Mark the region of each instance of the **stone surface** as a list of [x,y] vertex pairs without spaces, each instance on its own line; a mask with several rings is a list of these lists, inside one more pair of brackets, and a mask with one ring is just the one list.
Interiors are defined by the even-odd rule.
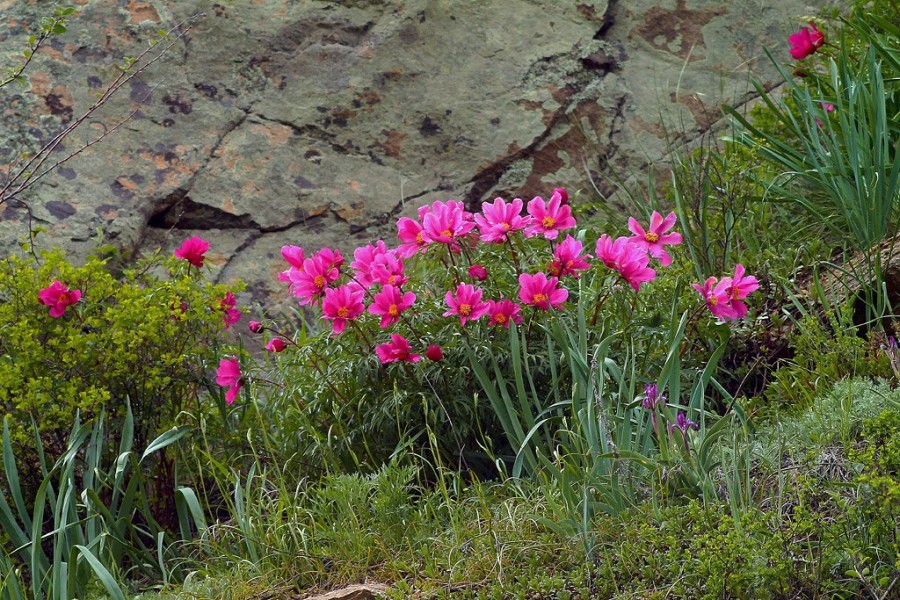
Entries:
[[[22,150],[36,147],[73,120],[117,74],[122,57],[137,54],[154,34],[199,13],[206,13],[183,39],[66,142],[60,157],[132,113],[132,118],[107,139],[67,163],[28,193],[33,223],[47,229],[38,239],[40,246],[62,245],[79,258],[99,243],[111,243],[130,253],[162,245],[169,251],[191,234],[213,240],[215,278],[225,281],[240,277],[250,284],[243,300],[270,303],[285,296],[273,274],[284,268],[278,251],[286,242],[314,249],[331,244],[345,251],[379,237],[394,240],[394,220],[435,199],[462,199],[473,207],[497,195],[531,197],[561,185],[593,200],[614,190],[610,177],[665,167],[666,138],[689,138],[719,118],[718,103],[747,99],[749,70],[770,86],[777,79],[763,49],[787,60],[785,40],[801,16],[819,9],[798,1],[622,0],[461,0],[335,1],[81,0],[69,31],[40,52],[29,72],[29,87],[0,89],[0,156],[8,163]],[[34,0],[1,0],[0,51],[12,60],[48,3]],[[0,248],[8,253],[27,230],[25,210],[0,204]]]
[[306,596],[304,600],[375,600],[385,597],[389,587],[382,584],[354,584],[343,588],[325,593],[310,596]]

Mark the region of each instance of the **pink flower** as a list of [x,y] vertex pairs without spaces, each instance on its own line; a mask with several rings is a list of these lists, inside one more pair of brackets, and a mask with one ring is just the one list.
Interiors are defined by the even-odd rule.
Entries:
[[229,359],[221,359],[217,372],[216,383],[221,386],[228,388],[225,398],[227,405],[232,404],[236,398],[243,384],[243,380],[239,363],[234,355]]
[[520,285],[519,297],[522,302],[542,310],[547,310],[552,307],[559,308],[564,303],[568,296],[568,290],[557,287],[558,279],[554,277],[549,278],[543,273],[538,273],[534,275],[524,273],[519,275],[518,281]]
[[369,244],[363,247],[357,248],[354,252],[354,260],[350,266],[354,270],[356,281],[367,289],[372,286],[373,282],[372,268],[376,257],[386,254],[388,250],[385,243],[380,239],[374,244]]
[[428,346],[425,355],[429,360],[436,362],[442,360],[443,356],[443,351],[439,345],[432,344]]
[[70,290],[67,286],[58,280],[54,280],[51,285],[39,291],[39,302],[50,307],[49,314],[52,318],[60,318],[65,312],[67,307],[78,302],[82,296],[82,292],[77,289]]
[[248,325],[249,330],[253,333],[259,333],[262,329],[262,325],[260,322],[254,321],[250,321]]
[[422,224],[424,218],[431,210],[429,206],[422,206],[418,208],[419,221],[406,217],[400,218],[397,223],[398,229],[398,237],[402,243],[397,249],[399,256],[403,258],[408,258],[420,251],[424,251],[424,247],[432,242],[425,236]]
[[371,275],[374,281],[382,285],[386,285],[403,286],[409,279],[404,274],[404,264],[401,258],[397,254],[395,250],[390,250],[383,254],[376,256],[373,261],[371,267]]
[[285,282],[290,282],[290,272],[293,270],[303,270],[304,254],[303,248],[299,246],[286,245],[281,248],[281,254],[284,260],[289,263],[290,266],[288,270],[279,273],[279,280]]
[[451,291],[447,291],[445,297],[445,301],[449,308],[442,316],[446,316],[459,315],[461,325],[465,325],[466,321],[473,321],[488,313],[489,305],[481,300],[483,291],[469,284],[459,284],[454,295]]
[[174,257],[186,260],[192,265],[199,268],[203,266],[205,257],[204,254],[210,248],[210,243],[197,236],[193,236],[183,242],[181,246],[174,251]]
[[810,28],[802,27],[800,31],[789,36],[790,54],[794,59],[799,60],[806,58],[816,52],[824,43],[824,34],[818,30],[814,23],[810,21]]
[[[825,111],[826,115],[834,111],[835,107],[832,103],[820,102],[819,104],[823,111]],[[823,126],[823,122],[819,118],[815,117],[814,119],[818,126],[821,127]]]
[[563,188],[557,188],[553,190],[553,195],[559,194],[562,205],[568,205],[569,201],[568,195],[567,191]]
[[323,264],[329,273],[334,272],[333,278],[329,278],[329,282],[335,281],[339,276],[339,271],[344,262],[344,258],[339,251],[325,247],[320,250],[314,257]]
[[329,282],[334,281],[340,276],[337,268],[331,267],[316,255],[304,261],[302,270],[294,269],[289,270],[289,276],[293,295],[298,298],[300,305],[315,304],[323,296]]
[[527,211],[532,218],[531,223],[525,232],[527,237],[531,237],[539,234],[550,240],[557,239],[559,231],[575,227],[576,221],[571,215],[571,208],[567,205],[562,205],[562,195],[555,191],[548,204],[540,197],[536,197],[527,204]]
[[479,281],[483,281],[487,279],[488,273],[486,269],[481,265],[476,264],[469,267],[468,271],[468,275],[472,278]]
[[649,257],[642,248],[631,241],[632,238],[620,237],[614,240],[605,234],[598,239],[596,246],[596,257],[608,267],[618,272],[622,278],[638,292],[642,283],[652,281],[656,274],[655,270],[648,268]]
[[636,235],[628,239],[643,250],[659,260],[662,266],[667,266],[671,264],[672,260],[669,254],[664,249],[664,245],[677,245],[682,243],[682,236],[678,233],[665,234],[675,225],[677,219],[675,213],[671,212],[664,219],[657,211],[653,211],[651,218],[649,231],[645,231],[635,218],[630,217],[628,223],[629,230]]
[[226,329],[240,320],[241,316],[241,311],[235,307],[236,301],[234,294],[231,292],[227,292],[224,298],[219,299],[220,307],[224,314],[223,317]]
[[344,331],[347,321],[355,319],[364,312],[365,307],[362,301],[365,291],[357,285],[343,285],[339,287],[326,289],[322,306],[323,318],[332,321],[333,334],[338,335]]
[[286,343],[280,338],[273,338],[268,342],[265,349],[271,353],[278,353],[282,351],[286,348]]
[[691,284],[703,297],[710,312],[716,316],[724,320],[738,318],[737,314],[731,303],[731,298],[729,294],[732,284],[732,278],[726,277],[719,281],[714,277],[709,277],[702,286],[699,284]]
[[494,200],[493,204],[486,202],[482,203],[482,213],[473,216],[479,229],[481,241],[489,243],[500,243],[505,242],[510,232],[526,229],[531,219],[521,216],[523,205],[522,199],[516,198],[509,204],[499,197]]
[[398,334],[391,334],[391,342],[377,346],[375,350],[382,364],[386,364],[399,361],[412,362],[417,362],[421,359],[420,355],[411,353],[411,347],[408,341],[402,336]]
[[565,240],[557,245],[554,251],[554,259],[549,266],[548,271],[552,276],[560,278],[567,275],[572,275],[577,278],[581,274],[577,271],[587,270],[590,266],[586,259],[590,256],[581,254],[583,247],[582,243],[571,236],[567,235]]
[[746,304],[742,301],[751,293],[759,288],[759,284],[757,278],[753,276],[745,276],[745,269],[742,264],[737,264],[735,268],[735,273],[730,287],[727,291],[731,306],[735,312],[736,318],[741,318],[747,314],[748,310]]
[[424,234],[431,242],[447,244],[451,245],[470,232],[475,226],[471,214],[464,210],[464,206],[461,202],[451,201],[446,202],[436,201],[431,206],[431,210],[425,215],[422,223]]
[[399,320],[399,315],[415,303],[416,295],[412,292],[401,293],[398,287],[391,285],[385,285],[381,291],[374,296],[374,301],[369,307],[369,313],[376,315],[381,315],[380,328],[386,328]]
[[500,325],[508,329],[511,321],[516,324],[521,324],[522,320],[520,313],[520,305],[504,298],[497,301],[488,301],[490,318],[489,325]]

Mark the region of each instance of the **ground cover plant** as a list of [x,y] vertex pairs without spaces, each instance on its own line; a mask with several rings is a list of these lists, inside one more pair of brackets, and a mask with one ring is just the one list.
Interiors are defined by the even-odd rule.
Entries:
[[[378,583],[386,597],[549,598],[895,597],[900,591],[900,450],[897,446],[900,366],[890,276],[897,217],[898,27],[888,2],[853,5],[846,14],[807,21],[788,40],[785,93],[768,96],[749,114],[733,111],[727,136],[679,153],[667,194],[647,193],[633,217],[592,219],[563,188],[532,199],[497,198],[474,207],[439,199],[398,220],[396,240],[378,240],[349,252],[284,244],[282,281],[302,309],[300,322],[256,313],[248,329],[266,343],[263,357],[222,342],[224,332],[243,317],[232,289],[205,282],[205,257],[217,240],[190,237],[169,257],[153,256],[115,275],[101,259],[74,267],[59,253],[0,262],[0,402],[6,414],[2,443],[0,599],[53,597],[234,598],[293,597],[356,583]],[[836,274],[842,284],[829,293],[825,282]]]

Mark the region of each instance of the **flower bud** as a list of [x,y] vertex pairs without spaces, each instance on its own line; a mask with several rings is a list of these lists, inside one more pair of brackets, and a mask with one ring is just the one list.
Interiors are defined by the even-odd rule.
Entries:
[[260,322],[254,321],[250,321],[249,326],[249,330],[253,333],[259,333],[262,329],[262,325]]
[[469,276],[479,281],[483,281],[487,279],[488,274],[486,269],[482,266],[477,264],[469,267],[468,272]]
[[442,360],[443,354],[441,347],[438,345],[433,344],[428,346],[425,355],[429,360],[436,362]]

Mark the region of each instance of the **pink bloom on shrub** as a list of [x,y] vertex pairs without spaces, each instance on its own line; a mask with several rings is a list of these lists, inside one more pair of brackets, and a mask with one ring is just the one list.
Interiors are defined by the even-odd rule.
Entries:
[[380,327],[385,328],[397,322],[401,313],[411,307],[415,301],[416,295],[412,292],[401,293],[398,287],[391,285],[386,285],[379,293],[375,294],[373,302],[369,307],[369,313],[376,315],[381,315]]
[[216,383],[221,386],[229,388],[226,392],[225,399],[228,405],[232,404],[236,398],[243,384],[242,376],[239,363],[234,354],[231,359],[221,359],[217,372]]
[[759,284],[757,278],[753,276],[745,276],[745,269],[742,264],[737,264],[735,268],[735,273],[730,288],[726,291],[730,299],[730,303],[735,312],[735,318],[741,318],[747,314],[748,310],[746,304],[742,301],[751,293],[759,288]]
[[520,313],[520,305],[507,299],[501,299],[497,301],[488,301],[490,318],[489,325],[500,325],[508,329],[511,322],[520,325],[523,319]]
[[344,262],[344,257],[336,250],[328,248],[323,248],[313,257],[317,260],[326,268],[328,282],[331,283],[337,280],[340,274],[340,269]]
[[303,270],[291,269],[288,274],[290,278],[292,294],[299,299],[299,305],[316,304],[324,294],[329,282],[334,281],[340,276],[337,268],[331,267],[323,260],[316,256],[304,260]]
[[290,282],[290,272],[293,270],[303,270],[304,254],[302,247],[290,245],[284,245],[281,250],[281,255],[286,262],[290,265],[289,269],[279,273],[279,280],[285,282]]
[[560,195],[560,200],[562,205],[568,205],[569,201],[568,195],[567,191],[563,188],[557,188],[553,190],[553,195]]
[[386,364],[399,361],[412,362],[417,362],[421,359],[420,355],[411,353],[411,347],[408,341],[402,336],[398,334],[391,334],[391,342],[377,346],[375,350],[382,364]]
[[476,264],[469,267],[468,271],[468,275],[474,279],[479,281],[483,281],[487,279],[488,273],[486,269],[481,265]]
[[219,299],[220,307],[224,314],[223,317],[226,329],[240,320],[241,316],[241,311],[235,307],[236,301],[234,294],[231,292],[227,292],[224,298]]
[[403,286],[409,279],[404,274],[404,263],[394,250],[391,250],[374,258],[371,269],[371,274],[374,281],[382,285],[386,285]]
[[174,251],[174,257],[186,260],[192,265],[199,268],[203,266],[205,256],[205,252],[210,248],[210,243],[197,236],[194,236],[184,241],[180,247]]
[[562,205],[562,197],[558,192],[554,192],[548,204],[540,197],[536,197],[527,204],[527,211],[532,218],[531,222],[525,232],[527,237],[531,237],[539,234],[550,240],[557,239],[559,231],[575,227],[576,221],[571,215],[571,208],[567,205]]
[[254,321],[250,321],[248,325],[249,330],[253,333],[259,333],[262,329],[262,325],[260,322]]
[[677,245],[682,243],[682,236],[678,233],[665,234],[675,225],[677,218],[675,213],[671,212],[664,219],[658,211],[653,211],[651,218],[649,230],[645,231],[635,218],[630,217],[628,223],[629,230],[635,234],[630,240],[653,257],[659,259],[661,266],[669,266],[672,261],[671,257],[664,249],[664,245]]
[[632,238],[620,237],[614,240],[605,234],[598,239],[596,246],[596,257],[608,267],[616,271],[638,292],[642,283],[652,281],[655,277],[656,273],[654,269],[648,268],[649,256],[641,247],[632,242]]
[[403,258],[408,258],[421,251],[431,242],[424,233],[422,222],[425,216],[431,210],[429,206],[422,206],[418,208],[419,221],[406,217],[400,218],[397,223],[398,229],[398,237],[402,242],[397,249],[398,254]]
[[464,205],[460,202],[450,200],[446,202],[436,201],[431,206],[431,210],[425,215],[422,223],[425,237],[434,243],[453,244],[472,230],[475,225],[471,214],[464,210]]
[[518,198],[507,204],[503,199],[498,197],[492,204],[487,202],[482,203],[482,213],[475,214],[474,218],[480,232],[480,240],[489,243],[500,243],[505,242],[510,232],[524,229],[530,224],[530,219],[521,215],[523,204],[522,200]]
[[519,298],[524,303],[545,311],[551,308],[559,308],[564,303],[568,296],[568,290],[557,287],[559,280],[555,277],[548,278],[543,272],[532,275],[524,273],[519,275],[518,279],[520,286]]
[[703,297],[710,312],[721,319],[733,319],[737,318],[737,314],[731,303],[731,299],[730,292],[732,284],[732,278],[726,277],[719,281],[714,277],[709,277],[702,286],[699,284],[691,284]]
[[372,267],[376,257],[386,254],[388,250],[386,245],[382,240],[378,240],[375,244],[369,244],[363,247],[357,248],[354,252],[354,260],[350,265],[355,273],[355,278],[358,283],[368,289],[373,283]]
[[810,21],[810,28],[803,27],[797,32],[789,36],[790,53],[793,58],[799,60],[806,58],[816,52],[824,43],[824,34],[818,30],[814,23]]
[[[823,111],[825,111],[826,115],[829,114],[835,110],[835,106],[833,104],[824,102],[820,102],[820,105]],[[823,125],[822,121],[816,116],[815,121],[819,127],[822,127]]]
[[449,308],[442,316],[446,316],[459,315],[461,325],[465,325],[466,321],[473,321],[488,313],[489,305],[481,300],[483,291],[469,284],[459,284],[455,294],[448,290],[445,296],[445,302]]
[[282,351],[286,348],[286,343],[280,338],[272,338],[266,345],[266,350],[272,353],[278,353]]
[[425,355],[429,360],[436,362],[442,360],[443,356],[443,351],[439,345],[432,344],[428,346]]
[[347,321],[355,319],[364,312],[365,307],[362,301],[365,293],[363,289],[357,285],[343,285],[339,287],[326,289],[322,306],[323,318],[332,321],[333,334],[338,335],[344,331]]
[[580,274],[579,271],[587,270],[590,266],[586,260],[590,255],[582,255],[583,244],[568,234],[565,240],[557,245],[554,251],[554,259],[549,266],[548,271],[552,276],[560,278],[567,275],[571,275],[577,278]]
[[82,296],[82,292],[77,289],[70,290],[67,286],[58,280],[54,280],[51,285],[39,291],[39,302],[50,307],[49,315],[54,318],[60,318],[65,312],[67,307],[78,302]]

